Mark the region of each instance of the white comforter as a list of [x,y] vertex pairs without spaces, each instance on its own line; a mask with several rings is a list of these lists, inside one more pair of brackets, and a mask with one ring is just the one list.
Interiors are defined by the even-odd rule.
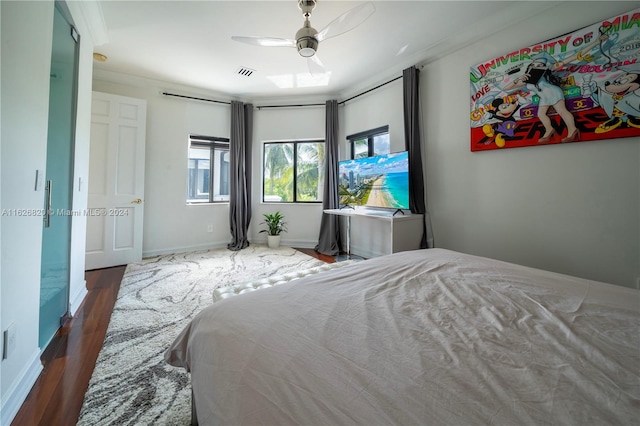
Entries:
[[190,370],[198,418],[200,425],[340,425],[349,424],[372,425],[525,425],[560,424],[565,425],[638,424],[640,420],[640,291],[595,282],[439,249],[399,253],[377,258],[282,285],[217,302],[199,314],[176,339],[165,355],[167,362]]

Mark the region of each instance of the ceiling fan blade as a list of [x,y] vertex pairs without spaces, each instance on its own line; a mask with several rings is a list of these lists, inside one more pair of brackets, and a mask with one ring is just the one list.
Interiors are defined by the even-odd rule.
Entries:
[[326,70],[323,64],[320,60],[317,54],[313,56],[308,58],[307,59],[307,64],[309,71],[309,73],[313,76],[321,75],[322,74],[326,73]]
[[354,7],[341,15],[330,23],[315,36],[320,41],[328,39],[347,32],[355,28],[361,24],[375,12],[375,6],[371,1],[362,5]]
[[280,38],[270,37],[248,36],[231,36],[232,40],[249,44],[268,47],[296,47],[296,42],[295,40]]

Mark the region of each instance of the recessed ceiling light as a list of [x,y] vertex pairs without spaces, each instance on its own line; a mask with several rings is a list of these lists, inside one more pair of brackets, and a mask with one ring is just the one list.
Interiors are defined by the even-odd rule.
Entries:
[[108,57],[103,54],[95,52],[94,54],[93,52],[93,59],[98,62],[106,62]]

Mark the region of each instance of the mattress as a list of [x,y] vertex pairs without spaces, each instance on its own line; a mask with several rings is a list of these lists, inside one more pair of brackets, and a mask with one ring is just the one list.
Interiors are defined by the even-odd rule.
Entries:
[[165,353],[167,363],[190,371],[197,418],[200,425],[338,425],[357,424],[378,425],[637,424],[640,417],[640,291],[440,249],[428,249],[387,255],[217,302],[196,315]]

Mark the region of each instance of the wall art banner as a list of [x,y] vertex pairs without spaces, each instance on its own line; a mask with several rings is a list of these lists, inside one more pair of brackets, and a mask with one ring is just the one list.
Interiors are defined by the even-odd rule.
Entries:
[[640,136],[640,8],[581,29],[489,60],[471,67],[471,151],[476,151]]

